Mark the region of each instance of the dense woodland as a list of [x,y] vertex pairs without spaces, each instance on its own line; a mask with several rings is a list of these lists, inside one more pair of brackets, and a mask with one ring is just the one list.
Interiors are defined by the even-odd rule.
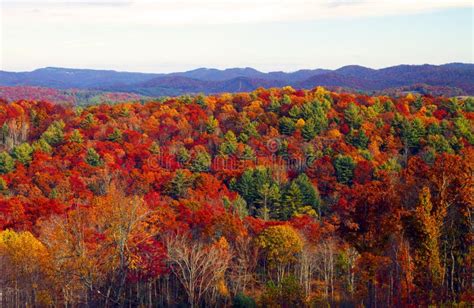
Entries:
[[468,307],[473,300],[473,228],[474,100],[412,95],[400,98],[336,93],[320,88],[306,91],[285,87],[244,93],[172,98],[157,102],[71,107],[40,101],[1,102],[0,107],[0,274],[0,299],[5,306],[117,306],[264,307],[339,306],[396,307],[448,303]]

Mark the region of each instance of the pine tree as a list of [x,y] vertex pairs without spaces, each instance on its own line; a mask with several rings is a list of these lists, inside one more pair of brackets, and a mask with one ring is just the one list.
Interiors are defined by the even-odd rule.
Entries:
[[294,132],[296,128],[295,122],[291,119],[287,117],[282,117],[279,121],[279,127],[280,133],[287,135],[292,135]]
[[245,145],[244,148],[244,150],[242,154],[241,159],[246,160],[251,160],[255,159],[255,153],[251,146]]
[[183,146],[182,146],[177,150],[176,157],[177,161],[182,165],[187,165],[191,157],[191,156],[188,150]]
[[211,115],[210,117],[209,115],[208,121],[206,123],[206,131],[210,134],[214,133],[218,127],[219,125],[218,120],[214,118],[215,117]]
[[14,160],[6,151],[0,153],[0,172],[1,174],[5,174],[10,172],[13,171],[15,164]]
[[180,198],[185,196],[189,187],[192,185],[192,179],[190,176],[189,171],[186,173],[183,169],[182,171],[181,169],[176,171],[175,175],[172,180],[168,183],[167,191],[170,196],[174,198]]
[[13,149],[13,155],[18,161],[24,165],[28,165],[32,160],[33,149],[29,143],[22,143]]
[[346,110],[344,112],[344,117],[347,122],[350,126],[352,128],[358,129],[362,123],[362,116],[360,112],[360,108],[355,104],[354,103],[350,103]]
[[85,161],[90,165],[95,167],[100,166],[103,164],[103,163],[100,156],[96,151],[94,148],[89,148],[86,155]]
[[65,126],[65,123],[61,120],[59,121],[54,121],[47,129],[42,135],[41,138],[45,140],[49,145],[54,146],[59,144],[63,141],[64,137],[64,133],[63,130]]
[[69,138],[69,140],[70,142],[79,143],[79,144],[83,142],[83,137],[79,130],[78,129],[74,129]]
[[225,135],[224,137],[225,141],[221,144],[220,149],[220,153],[224,155],[230,155],[235,153],[237,149],[237,145],[238,145],[237,139],[233,131],[229,130]]
[[276,212],[277,218],[283,220],[287,220],[293,216],[303,205],[303,196],[301,191],[298,185],[293,181],[292,181],[285,191],[283,195],[282,202],[278,206]]
[[42,138],[39,139],[39,140],[33,143],[33,146],[34,150],[40,151],[42,152],[51,154],[53,149],[49,143],[45,140]]
[[190,167],[190,170],[196,172],[206,172],[210,170],[211,164],[211,157],[206,151],[202,150],[202,151],[197,152],[194,158]]
[[303,137],[306,141],[311,141],[317,134],[316,126],[315,121],[311,118],[305,122],[305,124],[302,129],[301,133]]
[[123,137],[122,134],[121,130],[117,128],[115,128],[113,132],[107,137],[107,140],[114,142],[121,142]]
[[265,183],[257,190],[258,198],[256,202],[259,206],[257,210],[258,216],[264,220],[269,220],[270,216],[274,209],[278,207],[279,201],[281,197],[279,189],[277,185],[275,184],[270,185],[269,183]]
[[338,182],[348,185],[352,183],[353,174],[355,167],[355,163],[351,157],[349,156],[342,155],[338,155],[334,160],[334,167],[336,171],[336,174]]
[[304,172],[297,177],[294,181],[298,186],[302,194],[303,205],[307,206],[311,206],[320,216],[321,213],[320,207],[321,203],[319,194],[317,190],[308,177]]

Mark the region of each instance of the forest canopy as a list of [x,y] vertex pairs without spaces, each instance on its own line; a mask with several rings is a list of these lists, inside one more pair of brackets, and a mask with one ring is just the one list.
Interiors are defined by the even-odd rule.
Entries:
[[85,107],[74,107],[39,101],[0,102],[0,300],[9,305],[21,303],[29,305],[168,306],[175,305],[252,307],[342,305],[393,306],[472,302],[473,221],[474,99],[408,95],[403,97],[375,96],[331,92],[321,87],[309,91],[283,87],[232,94],[184,96],[143,103],[102,104]]

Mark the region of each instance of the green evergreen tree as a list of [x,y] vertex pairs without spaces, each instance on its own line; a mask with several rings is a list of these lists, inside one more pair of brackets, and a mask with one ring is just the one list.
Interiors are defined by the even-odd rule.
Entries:
[[206,131],[210,134],[214,133],[218,127],[219,125],[218,120],[214,118],[214,116],[210,115],[206,123]]
[[288,115],[293,118],[296,119],[300,118],[301,112],[301,110],[299,106],[296,105],[294,106],[289,110]]
[[96,121],[94,115],[90,113],[88,113],[82,121],[80,125],[80,126],[84,128],[88,128],[96,124]]
[[363,130],[354,131],[352,128],[348,135],[347,133],[345,138],[346,142],[360,149],[367,149],[368,143],[369,143],[369,139]]
[[85,160],[88,164],[95,167],[100,166],[103,164],[102,160],[100,156],[96,151],[94,148],[89,148],[87,151],[86,157]]
[[256,156],[254,151],[251,146],[245,145],[244,148],[244,150],[241,157],[242,160],[254,160]]
[[260,137],[260,134],[258,132],[257,127],[257,123],[255,122],[249,122],[248,124],[244,125],[243,129],[243,133],[250,137],[254,137],[256,138]]
[[317,134],[316,126],[315,121],[311,118],[307,120],[306,120],[305,124],[302,129],[301,133],[303,137],[306,141],[311,141]]
[[335,157],[334,162],[334,167],[336,171],[336,175],[338,182],[348,185],[352,183],[353,175],[354,170],[356,165],[352,158],[349,156],[341,155],[339,155]]
[[312,184],[308,176],[304,172],[297,177],[294,181],[298,186],[302,194],[303,205],[307,206],[311,206],[320,216],[321,214],[321,200],[319,194],[316,187]]
[[65,123],[61,120],[57,121],[52,122],[45,132],[42,134],[41,138],[48,142],[51,146],[55,146],[61,143],[64,139],[64,132],[63,130],[65,126]]
[[121,142],[123,138],[122,131],[120,129],[116,128],[115,128],[113,132],[107,137],[107,140],[114,142]]
[[453,149],[452,149],[450,144],[446,138],[444,136],[440,135],[430,135],[428,138],[428,145],[432,147],[436,150],[437,153],[453,153]]
[[283,105],[288,105],[292,103],[291,98],[289,95],[285,94],[284,94],[280,102],[282,106]]
[[278,206],[281,197],[279,187],[275,184],[264,183],[261,187],[258,188],[257,193],[258,194],[256,202],[258,206],[256,210],[257,215],[264,220],[269,220],[272,213]]
[[49,143],[45,140],[42,138],[39,139],[39,140],[33,143],[33,146],[34,150],[39,151],[50,154],[52,153],[53,149]]
[[191,187],[193,180],[189,175],[184,172],[184,170],[177,170],[174,177],[173,178],[168,184],[168,186],[166,190],[169,195],[174,198],[181,198],[186,196],[187,190]]
[[210,170],[211,164],[211,157],[207,152],[203,151],[198,151],[200,152],[197,152],[194,158],[190,167],[190,171],[191,170],[195,172],[206,172]]
[[278,219],[283,220],[287,220],[291,218],[303,205],[303,196],[301,191],[298,185],[293,181],[289,185],[285,190],[283,196],[282,201],[277,207],[275,213]]
[[221,144],[220,149],[220,153],[224,155],[231,155],[235,153],[238,144],[237,139],[233,131],[229,130],[225,135],[224,137],[225,141]]
[[296,128],[295,121],[287,117],[282,117],[279,121],[279,130],[281,134],[290,135],[292,135],[294,132]]
[[18,160],[18,161],[24,165],[28,165],[32,160],[32,155],[34,150],[29,143],[22,143],[14,148],[13,151],[13,157]]
[[69,138],[69,141],[75,143],[79,143],[80,145],[83,141],[83,137],[79,130],[78,129],[74,129]]
[[356,104],[352,103],[350,103],[346,110],[344,112],[344,117],[347,122],[351,128],[353,128],[358,129],[362,123],[362,116],[360,110],[360,109]]
[[5,174],[10,172],[14,170],[15,164],[14,159],[6,152],[5,151],[0,153],[0,172],[1,174]]
[[176,153],[176,158],[178,162],[182,165],[186,165],[189,161],[191,157],[191,156],[188,150],[183,146],[179,147]]

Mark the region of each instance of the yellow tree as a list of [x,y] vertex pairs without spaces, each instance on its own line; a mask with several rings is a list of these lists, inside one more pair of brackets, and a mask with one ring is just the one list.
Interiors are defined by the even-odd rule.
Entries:
[[280,225],[278,226],[271,226],[265,229],[256,239],[256,244],[263,252],[265,260],[271,270],[276,268],[277,274],[277,281],[280,282],[283,278],[289,266],[297,260],[297,257],[301,252],[303,248],[303,242],[301,237],[297,231],[292,227],[288,225]]
[[431,194],[428,187],[423,187],[419,197],[419,204],[415,211],[416,222],[418,226],[418,230],[420,237],[415,254],[415,263],[418,269],[417,275],[415,280],[419,287],[426,290],[434,291],[441,286],[444,269],[441,264],[439,250],[439,240],[441,233],[442,217],[437,211],[433,211],[433,206],[431,200]]
[[[6,299],[7,305],[11,305],[17,307],[21,305],[31,306],[51,304],[51,295],[48,291],[49,282],[49,276],[47,270],[49,267],[49,257],[48,252],[45,246],[29,232],[16,232],[12,230],[5,230],[0,233],[0,291]],[[8,290],[13,290],[13,292],[8,292]]]

